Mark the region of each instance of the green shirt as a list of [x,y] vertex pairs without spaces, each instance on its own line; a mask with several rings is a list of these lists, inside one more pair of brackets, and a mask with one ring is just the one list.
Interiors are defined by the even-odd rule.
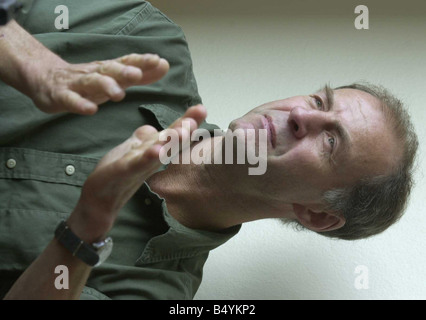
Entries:
[[[129,53],[156,53],[168,60],[171,67],[169,73],[160,81],[152,85],[127,89],[126,99],[118,103],[106,102],[94,116],[82,116],[70,114],[46,114],[38,110],[30,99],[0,82],[0,298],[4,295],[17,278],[42,251],[51,240],[59,220],[66,219],[75,207],[85,180],[105,153],[128,138],[135,129],[145,124],[153,125],[159,130],[164,129],[184,113],[188,107],[201,102],[193,73],[190,53],[182,30],[162,13],[145,1],[89,0],[26,1],[17,21],[46,46],[69,62],[79,63],[116,58]],[[80,298],[89,299],[192,299],[201,283],[203,266],[210,251],[225,242],[238,232],[238,226],[217,233],[191,229],[182,225],[168,213],[166,203],[145,183],[121,211],[110,234],[114,241],[114,250],[106,262],[93,270]],[[69,10],[69,30],[55,30],[55,7],[65,4]],[[218,128],[205,122],[202,127],[211,130]]]

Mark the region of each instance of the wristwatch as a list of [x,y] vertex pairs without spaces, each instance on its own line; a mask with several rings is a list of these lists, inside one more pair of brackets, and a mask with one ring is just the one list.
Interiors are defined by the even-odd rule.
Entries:
[[6,25],[10,20],[14,19],[18,11],[19,10],[23,8],[23,4],[15,0],[0,0],[0,26],[2,25]]
[[76,235],[72,231],[67,225],[65,220],[60,222],[55,231],[55,238],[69,251],[75,256],[90,266],[96,267],[103,263],[107,259],[111,253],[113,245],[112,238],[109,237],[102,241],[96,242],[91,244],[87,244]]

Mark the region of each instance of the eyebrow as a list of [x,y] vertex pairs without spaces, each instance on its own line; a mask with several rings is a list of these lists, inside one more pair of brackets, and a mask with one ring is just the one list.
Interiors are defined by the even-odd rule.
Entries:
[[334,92],[330,87],[329,85],[325,85],[321,91],[325,93],[327,105],[328,105],[330,109],[333,109],[334,103]]
[[[343,154],[350,148],[351,144],[351,140],[350,136],[348,132],[344,126],[342,126],[341,122],[336,120],[334,123],[334,127],[336,131],[342,142],[343,143],[339,144],[339,148],[338,152],[339,154]],[[326,103],[328,107],[328,110],[333,110],[335,101],[334,96],[334,92],[332,88],[328,85],[326,85],[322,88],[321,92],[325,94],[326,99]]]

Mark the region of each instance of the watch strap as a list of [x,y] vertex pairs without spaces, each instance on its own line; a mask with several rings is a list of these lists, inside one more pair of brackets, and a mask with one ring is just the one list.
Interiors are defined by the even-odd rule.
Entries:
[[66,223],[66,221],[61,221],[55,231],[55,238],[70,252],[75,256],[90,266],[95,266],[99,260],[99,256],[95,249],[90,245],[86,243],[73,233]]

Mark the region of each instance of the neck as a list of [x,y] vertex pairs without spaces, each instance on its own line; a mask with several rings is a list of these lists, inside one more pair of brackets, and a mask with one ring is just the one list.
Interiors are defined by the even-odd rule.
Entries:
[[[273,218],[292,217],[291,205],[282,205],[278,208],[271,205],[265,195],[257,193],[247,187],[247,166],[238,164],[195,164],[191,162],[190,164],[169,164],[168,169],[155,174],[147,181],[151,189],[165,199],[169,213],[182,224],[190,228],[214,231],[225,229],[242,223],[265,218]],[[219,147],[222,143],[222,136],[200,141],[211,147],[211,152],[214,152],[214,146]],[[251,179],[257,179],[253,175]]]

